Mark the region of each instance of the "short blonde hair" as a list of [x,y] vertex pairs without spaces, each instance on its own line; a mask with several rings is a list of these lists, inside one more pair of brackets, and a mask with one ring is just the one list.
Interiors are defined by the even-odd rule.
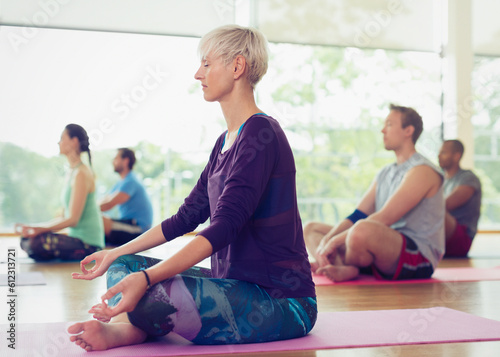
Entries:
[[222,60],[224,65],[229,65],[238,55],[242,55],[246,60],[248,68],[247,78],[253,89],[267,71],[268,65],[268,52],[267,41],[263,34],[257,29],[235,25],[226,25],[215,29],[203,36],[199,44],[198,50],[201,60],[205,59],[208,55],[212,55]]

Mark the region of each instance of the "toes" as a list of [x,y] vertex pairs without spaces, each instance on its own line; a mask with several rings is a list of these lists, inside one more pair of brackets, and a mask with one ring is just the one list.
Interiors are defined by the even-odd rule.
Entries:
[[317,272],[318,268],[319,270],[319,266],[318,262],[311,262],[311,268],[312,272]]
[[328,271],[326,267],[320,267],[314,272],[317,274],[322,275],[326,275],[325,273],[329,272]]
[[73,334],[77,334],[83,331],[83,323],[76,323],[67,328],[68,333]]
[[85,349],[86,343],[85,345],[84,341],[78,338],[77,340],[76,338],[75,344],[83,349]]
[[92,346],[85,341],[79,338],[74,342],[79,346],[79,347],[87,351],[91,351],[92,350]]

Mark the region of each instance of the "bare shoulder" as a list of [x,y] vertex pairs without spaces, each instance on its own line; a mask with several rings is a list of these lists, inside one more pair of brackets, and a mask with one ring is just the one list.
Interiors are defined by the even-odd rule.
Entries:
[[84,165],[80,165],[76,170],[75,177],[77,177],[78,176],[87,178],[88,177],[93,177],[93,173],[92,171],[87,165],[83,164]]
[[434,169],[431,166],[423,164],[414,167],[408,171],[408,174],[414,175],[425,176],[433,177],[439,179],[441,179],[442,176]]
[[92,170],[86,165],[80,165],[82,166],[78,167],[76,174],[75,172],[73,183],[77,182],[78,181],[83,182],[87,188],[92,188],[94,184],[94,174]]
[[431,190],[431,195],[439,189],[443,182],[443,177],[435,170],[431,167],[427,165],[419,165],[409,170],[405,176],[404,182],[407,186],[417,188]]
[[431,167],[427,165],[419,165],[410,169],[406,174],[406,179],[415,180],[422,180],[428,182],[442,182],[442,176],[435,170]]

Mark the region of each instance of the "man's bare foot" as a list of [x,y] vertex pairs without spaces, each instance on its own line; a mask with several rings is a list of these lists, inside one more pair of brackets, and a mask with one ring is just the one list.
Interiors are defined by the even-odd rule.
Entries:
[[76,323],[68,327],[68,332],[74,335],[70,337],[70,341],[75,343],[79,346],[87,351],[105,350],[116,347],[143,343],[147,336],[145,332],[129,323],[104,323],[93,320],[89,321]]
[[355,278],[359,275],[359,268],[354,266],[340,265],[329,265],[319,268],[315,273],[327,276],[331,280],[335,282],[339,282],[351,280]]
[[316,253],[319,246],[323,238],[326,233],[318,230],[318,223],[307,223],[304,228],[304,240],[308,254],[315,260],[318,258]]
[[319,269],[319,265],[318,262],[314,261],[310,261],[311,269],[312,272],[315,273],[317,273],[315,272]]

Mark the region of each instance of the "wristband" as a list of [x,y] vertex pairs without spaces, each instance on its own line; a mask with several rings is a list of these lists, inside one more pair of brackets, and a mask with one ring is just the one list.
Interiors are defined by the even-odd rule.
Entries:
[[364,219],[368,217],[365,213],[357,209],[355,209],[355,210],[352,214],[345,218],[349,220],[354,224],[359,220]]
[[145,276],[147,281],[147,290],[149,290],[151,286],[151,283],[148,275],[146,271],[145,270],[141,270],[142,274],[143,272]]

